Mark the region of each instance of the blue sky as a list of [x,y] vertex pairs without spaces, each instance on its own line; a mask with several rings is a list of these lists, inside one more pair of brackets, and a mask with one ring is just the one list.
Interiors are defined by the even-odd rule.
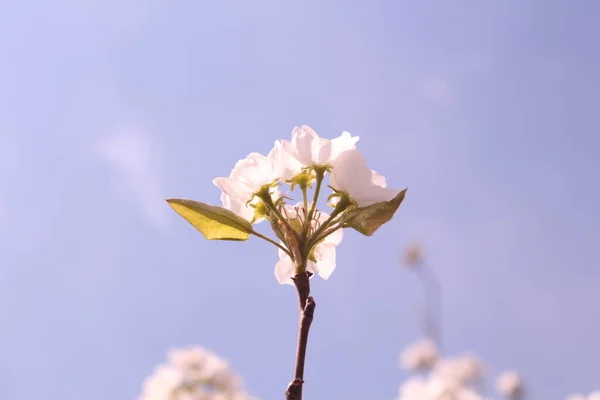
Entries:
[[419,335],[415,309],[423,299],[415,278],[398,266],[399,251],[413,238],[424,241],[429,263],[444,284],[444,347],[450,354],[472,350],[486,361],[491,372],[514,367],[524,374],[534,399],[555,399],[599,388],[598,247],[600,236],[599,148],[600,56],[597,44],[599,3],[591,1],[401,1],[218,2],[137,0],[92,2],[69,0],[42,2],[9,0],[0,3],[0,382],[0,400],[58,399],[131,399],[137,397],[143,380],[171,347],[201,344],[224,356],[243,375],[251,392],[264,400],[279,399],[292,374],[297,317],[294,289],[277,284],[272,273],[277,251],[259,240],[237,243],[207,241],[169,209],[165,197],[185,197],[218,204],[220,191],[210,183],[215,176],[226,176],[236,161],[252,151],[267,152],[275,139],[287,138],[295,125],[309,124],[327,138],[346,130],[361,137],[359,147],[373,168],[387,176],[389,186],[410,189],[397,217],[370,239],[348,231],[338,251],[338,268],[327,283],[314,278],[313,290],[318,306],[309,346],[305,393],[308,399],[392,399],[405,376],[396,365],[398,352]]

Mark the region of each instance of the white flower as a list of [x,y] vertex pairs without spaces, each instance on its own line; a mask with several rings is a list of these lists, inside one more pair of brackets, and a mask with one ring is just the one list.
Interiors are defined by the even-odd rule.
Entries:
[[[221,198],[224,207],[232,211],[242,217],[252,222],[255,216],[255,210],[253,206],[261,201],[253,195],[266,185],[269,185],[278,179],[272,160],[259,153],[251,153],[244,159],[237,162],[229,177],[220,177],[213,180],[213,183],[223,191]],[[272,197],[276,198],[279,193],[276,187],[271,190]],[[257,218],[256,222],[260,222],[263,218]]]
[[588,395],[588,400],[600,400],[600,391],[596,391],[591,393]]
[[212,352],[200,347],[193,347],[173,350],[168,354],[169,364],[157,367],[153,375],[146,380],[140,400],[252,400],[253,398],[243,390],[242,379],[232,371],[227,362]]
[[473,356],[467,355],[457,357],[439,360],[435,365],[432,371],[432,375],[449,382],[455,382],[459,385],[465,385],[481,378],[483,370],[481,363]]
[[594,391],[587,396],[580,394],[574,394],[568,397],[567,396],[567,400],[600,400],[600,391]]
[[331,186],[337,190],[345,193],[361,207],[367,206],[379,202],[388,201],[394,198],[401,191],[392,189],[385,187],[387,186],[385,178],[367,166],[364,156],[356,150],[350,150],[339,154],[333,163],[333,169],[331,173],[330,180]]
[[434,341],[430,339],[423,339],[411,345],[402,352],[400,356],[400,363],[403,368],[411,370],[431,367],[435,362],[438,356],[438,350]]
[[238,383],[227,362],[213,353],[200,347],[172,350],[169,354],[169,360],[171,364],[181,372],[186,382],[210,382],[214,385],[223,388],[232,388],[236,387]]
[[447,381],[434,376],[427,377],[429,378],[418,377],[412,378],[407,381],[400,387],[398,400],[481,400],[481,398],[474,390],[457,385],[453,382]]
[[499,393],[503,395],[508,397],[512,397],[516,396],[521,392],[522,388],[522,383],[520,375],[515,371],[505,371],[497,378],[496,383],[496,388]]
[[151,376],[147,378],[143,385],[142,393],[138,400],[171,400],[176,391],[180,386],[183,378],[180,372],[171,366],[159,365]]
[[[339,245],[343,237],[343,230],[340,228],[325,238],[320,243],[315,246],[314,251],[315,262],[308,260],[306,268],[307,271],[318,274],[322,278],[326,280],[330,277],[336,266],[336,246]],[[279,261],[275,267],[275,277],[280,284],[293,284],[292,277],[294,274],[294,262],[281,248],[279,251]],[[318,211],[311,222],[311,227],[314,228],[323,223],[330,216],[326,213]],[[295,214],[297,208],[301,213],[303,208],[300,202],[296,207],[285,206],[288,215]]]
[[331,140],[319,137],[315,131],[309,126],[304,125],[301,127],[295,127],[292,132],[292,141],[282,140],[277,141],[269,156],[274,162],[280,178],[285,180],[289,180],[300,173],[302,168],[313,166],[331,166],[340,153],[349,150],[354,149],[359,137],[352,137],[350,133],[344,132],[338,137]]

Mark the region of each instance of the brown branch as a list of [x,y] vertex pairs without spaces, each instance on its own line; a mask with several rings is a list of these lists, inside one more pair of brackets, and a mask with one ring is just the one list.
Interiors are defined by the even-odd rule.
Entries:
[[417,268],[417,275],[424,287],[426,292],[426,299],[425,334],[433,340],[440,350],[442,347],[442,334],[441,330],[442,320],[442,290],[441,285],[433,271],[429,269],[424,265],[422,265]]
[[302,393],[305,361],[307,344],[309,332],[313,317],[316,304],[310,294],[310,273],[307,272],[298,274],[292,278],[297,289],[299,301],[299,309],[300,317],[296,358],[296,362],[294,379],[289,384],[285,393],[287,400],[302,400]]

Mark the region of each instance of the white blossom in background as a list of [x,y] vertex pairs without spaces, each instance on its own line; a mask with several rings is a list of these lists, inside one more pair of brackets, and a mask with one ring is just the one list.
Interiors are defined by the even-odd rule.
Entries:
[[183,377],[181,372],[170,366],[160,365],[156,367],[152,376],[145,381],[143,387],[143,393],[139,400],[170,400],[181,386],[183,381]]
[[483,377],[483,367],[479,360],[473,355],[463,355],[455,357],[440,359],[434,366],[431,372],[431,374],[449,382],[453,382],[459,385],[468,385],[476,382]]
[[414,370],[426,368],[431,368],[437,360],[438,354],[437,346],[434,341],[428,338],[424,338],[408,346],[400,355],[400,365],[405,369],[410,370]]
[[566,400],[600,400],[600,391],[595,391],[586,396],[586,395],[581,394],[574,394],[569,396]]
[[[400,355],[400,364],[405,369],[419,373],[419,375],[408,378],[400,387],[397,400],[484,400],[484,370],[482,362],[473,354],[466,354],[450,357],[442,353],[437,342],[440,338],[428,336],[425,327],[424,338],[407,347]],[[422,248],[418,243],[408,246],[404,255],[403,263],[411,267],[421,265],[423,257]],[[435,332],[439,331],[435,321],[430,315],[426,315],[427,319],[434,324]],[[437,295],[437,291],[425,290],[426,294],[430,296]],[[427,308],[425,312],[432,313],[431,309]],[[426,285],[430,281],[420,281]]]
[[496,381],[496,388],[499,393],[504,396],[511,398],[518,396],[522,391],[522,381],[520,375],[515,371],[505,371],[499,375]]
[[171,350],[168,357],[168,364],[156,367],[154,373],[144,382],[141,394],[137,400],[257,400],[249,395],[244,389],[242,379],[232,370],[227,362],[208,350],[200,347],[189,347],[191,348]]
[[475,356],[470,354],[451,357],[445,357],[440,354],[438,347],[434,341],[428,338],[424,338],[411,345],[400,354],[400,363],[404,369],[425,373],[410,378],[401,385],[398,395],[397,400],[483,400],[484,396],[479,391],[483,375],[483,368],[481,363]]
[[406,381],[400,388],[398,396],[398,400],[482,400],[483,398],[476,391],[469,387],[461,386],[434,376],[427,377],[413,377]]

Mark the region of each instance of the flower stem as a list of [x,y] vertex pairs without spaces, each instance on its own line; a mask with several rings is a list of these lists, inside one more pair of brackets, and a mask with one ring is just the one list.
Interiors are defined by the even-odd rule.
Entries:
[[281,223],[285,225],[291,232],[295,232],[294,230],[289,223],[286,218],[284,218],[280,211],[277,208],[273,202],[269,193],[264,194],[259,197],[263,200],[263,202],[269,210],[271,212],[281,221]]
[[307,210],[308,208],[307,188],[306,186],[307,185],[301,185],[301,188],[303,196],[303,200],[304,210]]
[[315,232],[315,233],[308,244],[307,249],[311,249],[325,238],[337,230],[343,227],[343,224],[339,223],[339,219],[328,229],[323,232],[322,228]]
[[276,246],[282,250],[291,257],[292,257],[291,253],[284,247],[272,239],[257,232],[253,230],[252,229],[251,234],[252,234]]
[[304,380],[304,370],[307,344],[310,327],[313,319],[316,304],[310,294],[310,273],[305,272],[297,274],[292,278],[298,293],[299,303],[299,311],[300,317],[294,379],[289,384],[285,393],[287,400],[302,400],[302,392]]
[[[339,213],[334,210],[328,219],[321,224],[321,225],[313,234],[309,243],[307,247],[309,252],[311,248],[324,238],[330,234],[334,231],[341,227],[341,225],[335,226],[335,229],[326,230],[331,224],[334,219],[336,218]],[[320,234],[326,231],[323,235]]]
[[316,207],[317,202],[321,187],[324,177],[325,171],[319,168],[315,170],[316,176],[316,184],[313,201],[312,203],[305,222],[303,227],[302,236],[303,240],[305,240],[307,236]]
[[433,271],[422,265],[416,270],[418,278],[420,279],[426,292],[426,314],[424,324],[425,335],[433,340],[436,344],[439,350],[442,348],[441,320],[442,316],[442,299],[441,286]]

